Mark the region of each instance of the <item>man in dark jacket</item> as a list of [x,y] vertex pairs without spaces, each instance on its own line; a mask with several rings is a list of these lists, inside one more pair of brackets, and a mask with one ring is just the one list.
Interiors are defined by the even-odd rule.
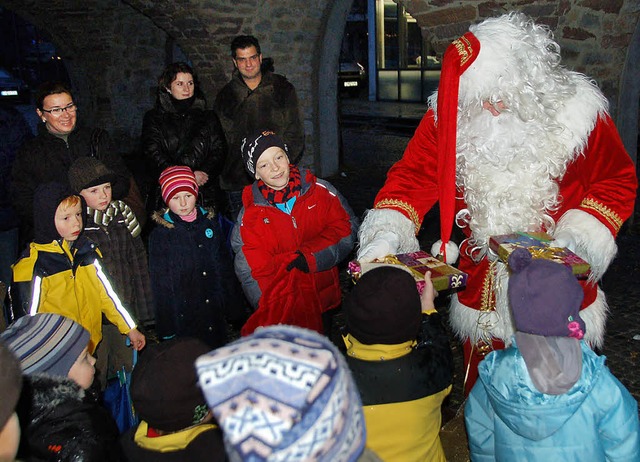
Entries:
[[279,134],[287,145],[290,158],[293,163],[297,163],[302,156],[304,145],[304,130],[295,89],[284,76],[274,73],[264,65],[259,41],[254,36],[238,36],[231,42],[231,54],[235,69],[231,79],[217,95],[214,108],[223,126],[229,149],[220,179],[221,189],[227,192],[228,206],[227,214],[234,220],[242,206],[241,194],[244,187],[254,180],[247,175],[242,162],[241,140],[250,133],[260,129],[267,128]]

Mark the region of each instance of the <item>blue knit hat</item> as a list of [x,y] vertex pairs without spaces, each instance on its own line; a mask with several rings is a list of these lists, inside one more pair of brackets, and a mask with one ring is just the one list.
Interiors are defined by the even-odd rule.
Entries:
[[279,325],[257,329],[253,334],[202,356],[196,362],[200,384],[206,399],[223,431],[226,450],[230,461],[316,461],[339,462],[356,460],[363,451],[366,438],[364,418],[360,398],[345,360],[329,339],[313,331],[296,327]]
[[17,404],[20,396],[22,385],[22,374],[18,360],[5,343],[0,342],[0,428],[1,430],[15,410]]
[[61,315],[50,313],[39,313],[32,316],[25,316],[17,320],[1,333],[0,337],[13,352],[21,363],[22,370],[25,375],[43,373],[54,376],[67,376],[71,368],[89,342],[89,332],[79,324]]

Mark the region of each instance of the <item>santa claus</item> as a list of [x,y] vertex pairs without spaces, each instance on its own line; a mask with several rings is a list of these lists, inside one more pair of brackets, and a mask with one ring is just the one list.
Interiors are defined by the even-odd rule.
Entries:
[[[557,245],[570,248],[591,264],[591,275],[582,282],[585,294],[581,315],[587,325],[585,338],[592,347],[602,347],[608,304],[598,283],[617,251],[615,237],[633,210],[637,183],[634,165],[624,148],[608,110],[608,101],[590,78],[560,66],[560,50],[547,27],[537,25],[522,13],[511,13],[470,27],[470,31],[451,44],[445,53],[439,90],[428,99],[429,108],[401,158],[391,169],[360,229],[358,260],[371,261],[389,254],[416,251],[419,247],[416,237],[426,213],[439,201],[441,212],[441,240],[435,243],[431,253],[443,255],[450,264],[460,258],[458,267],[469,274],[467,288],[451,297],[450,322],[455,333],[463,340],[465,356],[465,391],[469,391],[476,379],[478,362],[490,351],[510,343],[514,328],[507,297],[508,269],[488,248],[490,236],[522,231],[547,232],[553,236]],[[459,246],[449,241],[454,221],[467,237]]]

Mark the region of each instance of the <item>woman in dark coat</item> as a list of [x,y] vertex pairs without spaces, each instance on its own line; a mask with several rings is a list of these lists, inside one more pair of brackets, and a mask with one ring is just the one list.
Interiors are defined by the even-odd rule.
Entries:
[[39,185],[53,181],[67,181],[67,174],[70,166],[78,157],[92,156],[104,163],[120,179],[118,188],[113,191],[114,199],[121,199],[133,209],[142,225],[146,217],[139,192],[131,174],[121,157],[113,147],[108,133],[102,129],[77,126],[77,103],[71,91],[65,84],[54,82],[46,82],[39,88],[36,97],[36,112],[44,124],[38,126],[38,135],[25,143],[18,153],[13,165],[11,190],[13,205],[21,220],[21,242],[26,243],[33,239],[33,198],[35,190]]
[[[163,170],[170,166],[185,165],[193,169],[205,206],[215,205],[217,198],[217,180],[226,152],[226,143],[220,122],[215,112],[206,109],[206,101],[198,86],[198,79],[192,68],[184,62],[178,62],[169,65],[158,79],[156,106],[145,114],[142,131],[142,149],[155,181]],[[152,204],[154,209],[163,205],[157,189]]]

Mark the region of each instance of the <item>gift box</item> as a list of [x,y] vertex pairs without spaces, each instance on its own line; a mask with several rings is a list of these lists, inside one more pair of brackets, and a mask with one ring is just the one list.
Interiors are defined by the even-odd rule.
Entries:
[[389,255],[383,259],[377,260],[371,262],[361,263],[357,261],[351,261],[348,266],[348,270],[354,281],[357,281],[362,274],[374,268],[382,266],[395,265],[411,274],[416,281],[418,290],[421,294],[425,286],[424,277],[427,271],[431,271],[431,280],[436,291],[443,291],[449,289],[460,289],[465,287],[468,275],[454,267],[443,262],[423,251],[414,252],[394,255]]
[[570,268],[575,276],[579,278],[583,278],[587,277],[590,270],[590,265],[583,259],[567,248],[554,247],[550,245],[552,239],[547,233],[525,233],[521,232],[495,236],[491,237],[489,243],[490,249],[497,254],[501,261],[507,262],[510,254],[518,247],[522,247],[527,249],[531,253],[533,258],[542,258],[561,263]]

